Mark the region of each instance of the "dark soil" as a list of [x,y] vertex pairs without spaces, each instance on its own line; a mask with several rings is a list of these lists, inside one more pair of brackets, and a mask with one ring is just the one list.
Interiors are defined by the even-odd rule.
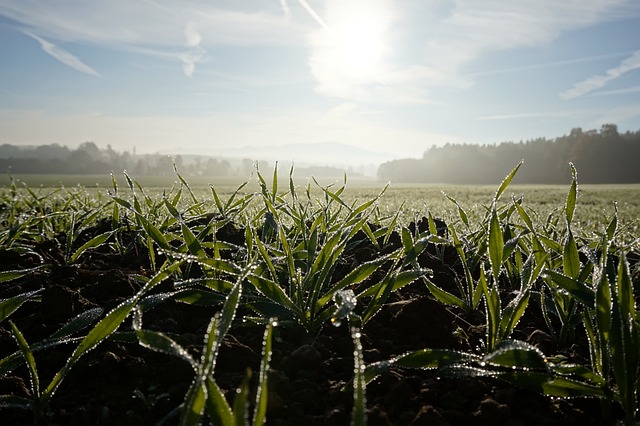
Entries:
[[[590,399],[561,400],[540,396],[491,378],[441,378],[436,371],[391,369],[366,387],[368,425],[599,425],[612,423],[603,419],[620,418],[621,412],[602,413],[600,400]],[[194,376],[189,364],[174,357],[149,350],[137,344],[108,340],[79,360],[52,399],[47,421],[53,425],[130,425],[177,424],[180,405]],[[268,425],[345,425],[350,423],[353,396],[348,384],[353,375],[353,344],[347,324],[336,327],[328,323],[319,334],[309,335],[300,327],[279,326],[275,330],[269,381]],[[124,255],[109,252],[105,246],[92,253],[86,253],[79,264],[71,266],[51,266],[0,286],[0,300],[28,291],[42,289],[39,300],[27,302],[10,317],[31,344],[46,338],[79,313],[98,307],[108,311],[135,293],[140,286],[128,277],[132,274],[150,274],[149,262],[142,247],[133,247]],[[444,348],[476,351],[484,339],[484,317],[481,312],[463,313],[435,301],[423,284],[417,282],[400,290],[361,331],[365,363],[380,361],[405,352],[426,348]],[[144,328],[163,331],[187,348],[197,360],[207,325],[220,308],[215,306],[196,306],[169,300],[144,314]],[[248,368],[257,373],[260,363],[264,327],[238,324],[225,338],[215,371],[216,380],[231,401]],[[588,365],[588,355],[583,336],[576,335],[572,346],[558,347],[550,337],[536,305],[532,303],[513,336],[536,345],[547,355],[561,353],[570,359]],[[0,271],[27,268],[42,264],[62,265],[61,240],[53,240],[33,247],[34,254],[21,255],[11,251],[0,252]],[[455,278],[460,272],[454,251],[448,248],[431,246],[419,257],[421,265],[434,270],[434,282],[455,293]],[[76,346],[71,343],[35,353],[41,386],[46,386]],[[0,395],[30,396],[29,374],[24,366],[0,379]],[[341,259],[344,274],[354,265],[381,254],[373,245],[361,246]],[[14,408],[0,408],[0,423],[7,425],[33,424],[33,412]],[[0,359],[18,349],[7,322],[0,324]],[[241,244],[243,232],[230,226],[219,231],[219,238]],[[109,223],[105,222],[82,235],[86,240],[103,231]],[[399,237],[395,234],[381,252],[387,252],[399,245]],[[172,282],[166,281],[153,291],[172,290]]]

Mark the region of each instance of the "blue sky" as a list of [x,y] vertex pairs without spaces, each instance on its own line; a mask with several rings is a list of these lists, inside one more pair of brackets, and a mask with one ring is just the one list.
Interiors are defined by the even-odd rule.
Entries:
[[275,146],[299,143],[337,142],[384,153],[394,157],[417,157],[434,144],[515,141],[566,134],[574,127],[598,128],[604,123],[616,123],[621,131],[640,129],[640,3],[636,0],[493,0],[245,0],[241,1],[153,0],[3,0],[0,4],[0,143],[27,144],[56,143],[75,146],[87,140],[119,150],[179,152],[219,155],[242,146]]

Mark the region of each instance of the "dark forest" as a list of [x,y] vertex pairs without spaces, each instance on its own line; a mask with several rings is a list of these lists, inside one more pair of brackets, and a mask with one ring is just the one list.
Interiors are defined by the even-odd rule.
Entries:
[[404,159],[391,161],[380,165],[377,178],[384,181],[423,183],[479,184],[494,184],[501,181],[509,170],[523,159],[524,163],[513,182],[536,184],[562,184],[571,180],[569,162],[573,163],[579,172],[581,183],[640,183],[640,168],[638,164],[640,157],[640,131],[619,133],[616,124],[604,124],[601,129],[584,131],[580,128],[573,128],[568,135],[552,139],[540,138],[518,143],[508,142],[492,145],[460,144],[449,144],[427,150],[420,159]]

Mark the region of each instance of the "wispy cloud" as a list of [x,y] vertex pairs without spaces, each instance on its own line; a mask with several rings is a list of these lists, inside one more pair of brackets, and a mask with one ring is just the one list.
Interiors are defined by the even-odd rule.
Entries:
[[279,0],[279,3],[282,9],[284,15],[287,20],[289,19],[291,15],[291,11],[289,6],[286,0]]
[[[262,2],[217,1],[213,2],[185,2],[181,0],[166,0],[160,4],[151,0],[140,1],[118,0],[83,2],[64,0],[54,3],[44,0],[3,0],[0,4],[0,14],[20,24],[33,33],[52,39],[79,43],[104,44],[114,48],[124,45],[168,47],[177,47],[183,45],[185,28],[189,25],[200,33],[202,46],[221,44],[238,46],[247,45],[287,45],[304,43],[298,37],[291,37],[309,29],[300,23],[288,22],[282,16],[281,8],[276,2],[272,8]],[[247,10],[239,10],[244,6]]]
[[178,57],[182,62],[183,66],[182,67],[184,74],[189,77],[192,77],[196,67],[196,64],[202,61],[205,53],[204,48],[199,50],[194,50],[187,52],[179,54]]
[[579,97],[592,92],[604,86],[610,82],[633,70],[640,69],[640,50],[639,50],[624,60],[617,66],[606,71],[606,73],[601,75],[595,75],[587,79],[577,83],[571,88],[559,94],[559,96],[563,99],[567,100]]
[[457,72],[459,67],[476,59],[487,53],[521,47],[532,47],[548,44],[564,32],[590,26],[602,22],[623,18],[632,11],[637,14],[640,9],[634,0],[585,0],[578,2],[547,0],[493,1],[488,0],[458,0],[448,16],[439,22],[435,31],[427,45],[427,56],[442,68]]
[[196,67],[196,64],[202,61],[207,51],[199,45],[202,43],[202,36],[198,29],[197,24],[192,22],[188,22],[185,29],[186,46],[191,49],[189,51],[179,54],[178,57],[183,63],[183,73],[189,77],[192,77]]
[[83,62],[76,56],[64,49],[38,36],[25,30],[25,34],[39,42],[43,50],[61,63],[80,72],[98,77],[102,77],[101,74],[91,67]]
[[303,44],[308,27],[282,16],[282,11],[288,12],[288,6],[285,0],[269,4],[253,2],[247,3],[224,0],[213,2],[186,2],[179,0],[168,0],[161,2],[150,0],[135,1],[119,0],[81,2],[62,0],[54,3],[44,0],[3,0],[0,4],[0,15],[12,20],[26,32],[40,42],[46,52],[69,65],[84,72],[90,72],[90,67],[82,66],[82,61],[57,47],[55,43],[78,44],[149,55],[181,63],[185,74],[191,77],[197,64],[202,61],[207,52],[221,45],[244,46],[255,46]]
[[636,93],[640,93],[640,86],[629,87],[620,89],[608,90],[604,90],[596,92],[591,93],[587,96],[591,97],[600,96],[623,95]]
[[199,46],[202,41],[202,36],[198,30],[196,24],[192,22],[188,22],[186,26],[185,31],[186,42],[187,46]]
[[479,120],[511,120],[518,119],[541,118],[552,118],[573,117],[585,115],[585,111],[559,111],[551,112],[546,111],[542,112],[529,112],[509,114],[497,115],[482,116],[477,118]]
[[555,68],[567,65],[595,62],[612,58],[626,56],[634,51],[625,51],[623,52],[616,52],[603,55],[598,55],[576,58],[559,61],[550,62],[510,68],[494,69],[466,74],[466,76],[473,77],[489,75],[503,74],[540,69]]

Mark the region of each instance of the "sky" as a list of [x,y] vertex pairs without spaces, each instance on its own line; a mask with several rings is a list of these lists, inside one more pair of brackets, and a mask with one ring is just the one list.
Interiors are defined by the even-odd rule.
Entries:
[[28,145],[56,143],[73,147],[87,140],[122,151],[221,155],[245,147],[275,147],[293,144],[344,144],[396,158],[420,157],[430,146],[448,143],[491,143],[567,135],[572,128],[599,129],[603,123],[616,123],[620,131],[640,130],[640,2],[636,0],[232,0],[1,0],[0,5],[0,144]]

